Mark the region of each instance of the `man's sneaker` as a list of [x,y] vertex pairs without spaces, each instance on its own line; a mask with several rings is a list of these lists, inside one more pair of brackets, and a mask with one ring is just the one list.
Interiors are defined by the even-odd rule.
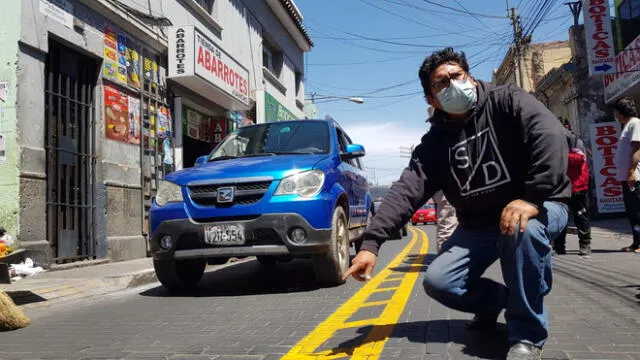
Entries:
[[466,327],[469,330],[496,330],[497,319],[499,314],[476,314],[473,319]]
[[507,355],[506,360],[541,360],[542,349],[531,344],[519,342],[514,344],[511,346]]
[[556,248],[554,249],[555,253],[555,254],[560,255],[566,255],[566,249],[562,248]]
[[579,254],[581,256],[590,256],[591,254],[591,250],[590,245],[580,245]]

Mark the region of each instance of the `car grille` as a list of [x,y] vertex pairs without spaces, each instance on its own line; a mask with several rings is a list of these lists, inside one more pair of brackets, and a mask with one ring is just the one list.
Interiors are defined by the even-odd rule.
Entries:
[[[230,184],[218,184],[198,185],[188,186],[189,194],[192,201],[196,204],[202,206],[228,207],[235,205],[247,205],[254,204],[261,200],[270,185],[272,181],[263,181],[261,182],[240,183]],[[232,201],[228,202],[218,202],[218,190],[221,188],[228,188],[230,187],[234,188],[234,196]]]

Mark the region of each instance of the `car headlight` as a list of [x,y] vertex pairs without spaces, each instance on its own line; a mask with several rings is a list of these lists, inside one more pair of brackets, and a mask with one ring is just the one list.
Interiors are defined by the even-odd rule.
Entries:
[[156,195],[156,202],[159,206],[163,206],[171,202],[183,202],[182,190],[180,186],[169,181],[161,180]]
[[275,195],[297,194],[304,197],[309,197],[317,195],[321,190],[324,184],[325,174],[320,170],[312,170],[299,173],[282,179],[276,190]]

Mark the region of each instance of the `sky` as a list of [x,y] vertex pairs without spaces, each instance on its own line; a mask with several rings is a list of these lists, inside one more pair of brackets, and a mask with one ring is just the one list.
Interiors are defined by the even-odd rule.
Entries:
[[[388,184],[398,178],[409,159],[402,156],[400,148],[416,145],[428,130],[426,122],[428,105],[425,101],[417,75],[420,64],[433,51],[448,46],[464,51],[468,57],[472,75],[477,79],[490,81],[493,69],[499,66],[513,38],[511,21],[507,18],[506,0],[295,0],[304,17],[304,23],[315,44],[305,58],[305,93],[341,97],[362,97],[365,102],[359,105],[343,99],[316,100],[319,119],[329,115],[339,122],[355,143],[362,144],[368,153],[363,160],[370,181],[381,184]],[[532,31],[533,43],[568,39],[568,28],[573,22],[573,17],[565,1],[553,0],[546,17],[536,17],[544,0],[509,0],[509,7],[517,7],[525,31]]]

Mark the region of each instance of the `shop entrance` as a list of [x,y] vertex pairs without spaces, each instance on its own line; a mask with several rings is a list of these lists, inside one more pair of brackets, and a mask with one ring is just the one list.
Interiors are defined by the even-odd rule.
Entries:
[[95,258],[96,245],[93,219],[95,207],[93,186],[94,182],[95,147],[94,128],[95,112],[94,93],[99,67],[96,61],[50,39],[45,68],[45,135],[47,190],[47,238],[51,245],[55,262],[61,262]]

